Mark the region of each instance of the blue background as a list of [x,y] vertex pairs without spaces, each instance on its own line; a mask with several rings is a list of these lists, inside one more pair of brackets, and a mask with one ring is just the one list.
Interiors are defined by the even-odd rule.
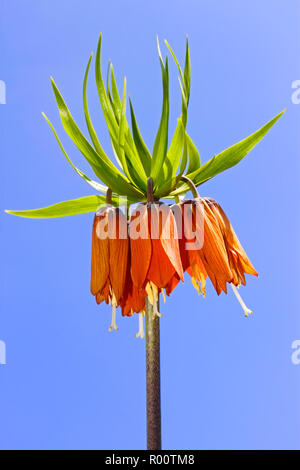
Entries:
[[[93,193],[66,162],[41,112],[45,111],[54,124],[73,160],[82,169],[88,171],[87,164],[62,129],[49,79],[53,75],[77,122],[85,129],[81,97],[84,72],[91,50],[95,50],[99,33],[103,31],[103,72],[109,58],[113,62],[119,86],[125,73],[137,116],[145,141],[152,147],[161,111],[161,77],[156,48],[156,33],[162,41],[166,37],[182,61],[184,57],[186,32],[190,39],[192,78],[188,131],[199,148],[203,161],[248,135],[287,106],[287,112],[258,146],[235,168],[218,176],[200,188],[201,194],[216,198],[230,217],[239,237],[260,275],[259,279],[250,278],[241,293],[255,314],[247,320],[232,293],[218,297],[209,285],[206,299],[198,297],[188,278],[162,306],[161,336],[163,443],[164,449],[300,448],[300,367],[291,363],[291,343],[300,336],[299,293],[299,142],[300,107],[291,103],[292,82],[299,78],[300,2],[295,0],[199,1],[60,1],[1,1],[1,60],[0,77],[7,85],[7,104],[0,106],[1,132],[1,205],[3,209],[29,209]],[[7,345],[7,364],[0,366],[0,446],[4,449],[142,449],[145,445],[145,342],[134,338],[138,325],[137,318],[118,318],[119,332],[108,334],[110,311],[106,306],[98,307],[89,292],[92,214],[53,220],[26,220],[1,213],[1,296],[0,337]],[[95,126],[107,151],[112,155],[92,72],[89,81],[88,97]],[[180,111],[180,97],[176,68],[171,60],[171,132]]]

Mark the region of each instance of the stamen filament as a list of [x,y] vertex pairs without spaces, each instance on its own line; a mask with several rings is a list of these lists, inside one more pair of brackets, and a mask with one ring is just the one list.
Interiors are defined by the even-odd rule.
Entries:
[[142,310],[138,315],[139,317],[139,329],[138,333],[135,335],[137,339],[139,336],[142,339],[146,338],[145,337],[144,328],[144,324],[143,317],[144,315]]
[[156,316],[160,318],[161,316],[162,318],[162,314],[158,311],[158,300],[156,300],[153,305],[153,318],[157,317]]
[[237,288],[236,287],[232,282],[231,285],[231,286],[235,295],[241,306],[244,312],[246,318],[248,315],[253,313],[245,304],[239,293]]
[[112,320],[111,325],[109,329],[109,331],[110,333],[113,329],[117,331],[118,329],[117,325],[116,324],[116,305],[112,304]]

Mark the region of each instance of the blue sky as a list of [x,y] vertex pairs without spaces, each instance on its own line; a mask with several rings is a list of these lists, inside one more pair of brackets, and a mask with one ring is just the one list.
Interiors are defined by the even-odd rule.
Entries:
[[[189,280],[174,292],[162,309],[161,338],[163,445],[164,449],[300,448],[300,366],[291,364],[292,342],[300,337],[299,292],[299,139],[300,105],[291,104],[292,82],[299,79],[300,0],[190,1],[117,1],[111,2],[63,0],[21,2],[2,0],[0,15],[1,80],[6,84],[6,105],[0,105],[2,164],[1,205],[3,209],[29,209],[94,193],[68,165],[40,112],[47,112],[74,161],[84,171],[87,166],[62,129],[49,79],[52,74],[79,125],[85,129],[82,105],[82,82],[90,51],[95,50],[99,33],[103,31],[103,71],[111,58],[120,85],[125,74],[141,130],[148,145],[152,147],[160,116],[161,102],[161,79],[156,47],[156,34],[168,40],[183,61],[186,33],[190,40],[192,79],[188,129],[204,161],[251,133],[287,106],[287,111],[261,143],[236,167],[220,175],[200,188],[201,194],[217,199],[230,218],[242,243],[259,273],[259,278],[250,278],[241,293],[255,314],[247,320],[232,293],[218,297],[209,285],[206,300],[198,297]],[[7,344],[7,365],[0,365],[0,448],[8,449],[143,449],[145,445],[145,343],[133,337],[138,327],[137,318],[119,318],[119,332],[109,334],[110,310],[105,306],[97,306],[89,291],[92,214],[52,220],[25,220],[2,213],[0,217],[1,237],[1,266],[0,339]],[[88,92],[90,108],[96,128],[107,151],[112,153],[91,73]],[[171,62],[171,131],[180,111],[180,98],[176,67]]]

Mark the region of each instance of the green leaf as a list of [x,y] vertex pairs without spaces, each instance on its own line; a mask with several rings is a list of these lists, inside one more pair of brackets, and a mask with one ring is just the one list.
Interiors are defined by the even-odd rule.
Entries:
[[[172,178],[176,173],[181,159],[182,153],[185,137],[185,132],[183,124],[181,119],[178,119],[177,125],[175,131],[174,136],[172,140],[163,165],[163,176],[161,180],[164,184],[168,180]],[[160,187],[161,183],[156,186]]]
[[195,145],[189,135],[186,133],[187,150],[189,159],[189,163],[187,173],[191,173],[199,169],[201,165],[201,162],[199,153]]
[[189,52],[188,39],[187,38],[186,47],[186,53],[185,62],[184,75],[183,73],[178,60],[173,50],[167,41],[165,39],[165,43],[171,54],[173,58],[178,69],[180,75],[179,84],[181,89],[182,99],[182,104],[181,119],[185,128],[187,124],[187,111],[190,93],[190,57]]
[[[166,40],[165,42],[174,60],[179,72],[179,84],[181,92],[182,100],[181,115],[180,119],[185,129],[187,124],[188,103],[190,91],[190,62],[189,55],[188,40],[186,46],[185,69],[183,74],[178,60],[174,52]],[[164,180],[168,180],[174,176],[177,170],[181,154],[180,153],[178,162],[174,160],[174,167],[176,164],[176,168],[171,168],[169,162],[165,162],[163,170],[163,174]],[[187,160],[187,145],[185,141],[184,146],[184,150],[182,154],[180,166],[180,174],[183,174],[186,166]],[[176,137],[177,129],[176,127],[171,143],[170,147],[171,149],[173,141]],[[159,181],[161,184],[162,180]]]
[[18,216],[22,217],[31,218],[52,218],[68,216],[91,212],[95,212],[101,204],[105,204],[106,200],[105,196],[97,195],[92,195],[62,202],[49,206],[42,208],[30,210],[6,210],[7,213]]
[[118,145],[119,145],[120,152],[119,152],[122,165],[122,166],[127,177],[133,182],[130,172],[129,172],[125,153],[124,149],[125,143],[126,118],[126,101],[127,97],[126,90],[126,76],[124,79],[123,95],[122,98],[121,111],[119,129]]
[[140,133],[136,119],[132,104],[131,99],[129,99],[130,103],[131,119],[132,124],[133,138],[138,152],[144,168],[146,175],[148,176],[150,175],[151,167],[151,155]]
[[[125,133],[126,141],[130,147],[132,147],[137,154],[142,165],[146,176],[150,175],[151,156],[145,144],[144,144],[141,136],[137,127],[136,120],[135,122],[136,128],[134,128],[134,124],[132,124],[133,130],[133,137],[132,135],[125,115],[124,126],[125,124]],[[122,104],[118,90],[116,82],[113,67],[110,63],[111,78],[112,98],[112,106],[114,110],[115,116],[117,121],[120,122],[122,109]],[[130,101],[131,118],[132,120],[132,113],[133,111],[132,104]],[[137,133],[139,133],[139,137],[138,138]],[[129,165],[130,167],[130,162],[127,162]]]
[[190,94],[191,78],[191,74],[190,55],[189,50],[188,35],[186,38],[186,55],[185,60],[184,75],[184,79],[183,81],[187,104],[188,106]]
[[187,144],[185,136],[184,137],[184,146],[181,160],[180,167],[180,174],[181,176],[184,172],[186,167],[187,161]]
[[180,169],[180,174],[176,176],[176,172],[178,168],[180,161],[183,156],[184,159],[185,135],[185,131],[181,119],[178,119],[176,130],[165,160],[163,168],[163,181],[159,185],[155,186],[154,191],[154,195],[157,197],[162,197],[164,196],[174,189],[174,185],[176,186],[177,182],[180,178],[185,168],[185,164]]
[[[95,70],[96,81],[98,93],[102,109],[113,144],[115,150],[122,164],[122,156],[120,155],[120,151],[118,143],[119,131],[119,127],[111,105],[107,96],[105,87],[101,71],[101,52],[102,34],[100,34],[96,55]],[[129,159],[132,165],[133,166],[128,167],[131,176],[135,183],[142,191],[146,191],[147,183],[147,178],[137,152],[133,145],[133,138],[129,143],[127,138],[124,147],[128,165]],[[123,169],[125,173],[125,168],[123,168]],[[128,123],[126,127],[127,129]]]
[[263,138],[270,129],[282,115],[286,111],[284,110],[276,116],[254,133],[246,138],[215,156],[201,167],[197,170],[187,175],[190,178],[198,185],[210,179],[219,173],[224,171],[235,165],[249,153],[252,148],[256,146],[259,141]]
[[97,152],[101,155],[105,155],[105,159],[106,155],[99,141],[91,120],[88,107],[87,96],[87,82],[90,65],[92,59],[93,53],[91,53],[86,70],[84,78],[83,89],[83,101],[84,111],[86,122],[91,139]]
[[112,96],[112,100],[114,105],[115,115],[119,123],[121,116],[121,111],[122,105],[116,82],[113,67],[111,62],[110,66],[111,80]]
[[92,167],[96,175],[109,187],[115,192],[129,196],[135,196],[141,193],[132,186],[113,164],[105,154],[98,154],[81,132],[74,120],[53,79],[51,79],[53,88],[60,114],[61,119],[64,129],[77,147],[85,157]]
[[105,186],[91,179],[87,176],[79,169],[75,166],[69,157],[62,144],[52,124],[45,114],[41,113],[49,125],[61,149],[68,162],[77,173],[82,178],[92,187],[96,190],[101,193],[106,194],[108,188]]
[[168,61],[168,57],[166,57],[166,62],[165,67],[161,55],[158,39],[157,40],[157,44],[162,74],[163,94],[163,101],[161,118],[159,128],[155,140],[152,157],[151,175],[154,181],[154,184],[157,180],[159,181],[158,175],[160,174],[164,159],[166,155],[168,146],[168,133],[169,111],[169,80]]
[[[154,196],[159,199],[169,197],[167,196],[174,194],[171,192],[176,189],[181,177],[181,173],[180,175],[176,175],[172,177],[160,185],[159,189],[155,192]],[[172,198],[174,197],[173,195]]]

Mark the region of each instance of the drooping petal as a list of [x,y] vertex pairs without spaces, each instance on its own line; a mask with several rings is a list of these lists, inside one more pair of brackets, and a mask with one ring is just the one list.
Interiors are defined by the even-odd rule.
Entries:
[[176,271],[163,247],[161,239],[161,233],[160,214],[158,208],[158,204],[152,204],[148,206],[148,227],[151,240],[152,251],[150,263],[146,279],[148,282],[150,281],[155,284],[157,288],[165,287]]
[[165,288],[166,290],[167,295],[169,296],[171,293],[176,287],[180,281],[180,279],[176,271],[175,273],[171,279],[168,283]]
[[96,295],[96,300],[97,304],[99,304],[104,301],[107,303],[105,304],[109,304],[111,300],[111,291],[109,279],[108,278],[104,286]]
[[131,258],[131,275],[133,283],[137,288],[141,288],[144,286],[147,273],[149,268],[152,250],[151,239],[150,241],[148,226],[148,216],[147,205],[143,204],[140,204],[131,216],[129,227]]
[[174,267],[171,263],[163,247],[160,239],[152,239],[152,254],[149,269],[147,275],[147,279],[155,284],[158,288],[162,288],[166,286],[176,272]]
[[236,271],[235,276],[238,276],[240,278],[239,282],[245,284],[245,280],[244,273],[250,274],[258,276],[258,274],[254,267],[250,261],[237,236],[230,222],[225,213],[219,204],[214,200],[210,198],[204,198],[209,206],[213,212],[217,220],[224,238],[225,243],[228,252],[231,269],[234,269]]
[[[123,294],[127,274],[128,268],[128,261],[129,241],[127,231],[127,221],[125,216],[120,209],[114,209],[110,214],[115,217],[116,227],[115,236],[111,236],[109,239],[109,261],[110,269],[109,274],[111,285],[117,304],[118,304]],[[125,236],[126,234],[126,238],[122,238]]]
[[182,282],[184,273],[180,255],[180,251],[179,244],[177,228],[175,218],[171,209],[166,205],[161,204],[159,208],[163,207],[167,209],[164,209],[165,215],[160,213],[161,225],[161,233],[160,237],[163,248],[167,255],[171,263],[174,267]]
[[223,284],[223,282],[232,282],[232,273],[229,264],[228,256],[221,231],[212,211],[204,201],[204,209],[205,213],[204,220],[204,241],[202,250],[203,256],[203,262],[209,276],[211,270],[213,272],[217,280]]
[[120,299],[120,303],[122,310],[122,316],[132,316],[134,312],[138,313],[145,310],[145,299],[147,295],[145,289],[141,288],[137,288],[133,283],[130,274],[130,270],[129,268],[126,280],[124,292],[121,301]]
[[92,245],[91,268],[91,293],[95,295],[102,290],[108,278],[109,272],[109,243],[108,238],[99,238],[99,227],[103,225],[107,225],[107,213],[103,212],[102,214],[98,215],[96,214],[94,218],[92,234]]

